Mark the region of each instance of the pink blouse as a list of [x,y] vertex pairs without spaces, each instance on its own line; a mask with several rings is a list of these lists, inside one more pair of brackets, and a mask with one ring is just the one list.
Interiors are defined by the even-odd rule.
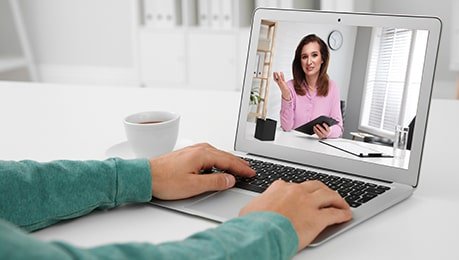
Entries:
[[297,95],[294,89],[293,80],[286,82],[292,97],[290,101],[282,99],[280,115],[281,121],[281,126],[284,131],[289,131],[298,127],[322,115],[329,116],[338,121],[338,124],[331,126],[328,138],[337,138],[342,136],[343,130],[343,123],[340,104],[340,94],[335,82],[331,80],[329,82],[329,90],[327,96],[317,96],[317,91],[310,93],[307,90],[304,96]]

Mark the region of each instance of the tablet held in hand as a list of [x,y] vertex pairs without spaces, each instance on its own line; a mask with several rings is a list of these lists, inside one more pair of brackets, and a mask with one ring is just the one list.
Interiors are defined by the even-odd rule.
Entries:
[[310,135],[314,134],[313,127],[318,124],[323,125],[321,124],[325,123],[330,127],[338,123],[338,121],[330,117],[321,115],[323,116],[321,116],[317,117],[317,118],[294,129],[294,130]]

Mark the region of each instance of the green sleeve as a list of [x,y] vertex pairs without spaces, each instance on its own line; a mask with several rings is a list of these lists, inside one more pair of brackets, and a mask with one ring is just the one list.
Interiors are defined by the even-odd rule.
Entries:
[[291,259],[297,251],[298,238],[289,220],[279,214],[268,212],[257,212],[225,222],[216,228],[207,230],[196,234],[182,241],[165,243],[156,245],[145,243],[135,243],[113,244],[86,249],[81,249],[63,242],[43,242],[25,234],[4,222],[0,221],[0,259]]
[[147,160],[130,160],[111,159],[104,161],[56,161],[48,163],[39,163],[31,161],[11,162],[0,162],[0,255],[0,259],[144,259],[148,258],[187,259],[250,259],[255,257],[259,259],[289,259],[297,252],[298,238],[289,220],[279,214],[266,212],[253,213],[227,222],[214,229],[198,233],[182,241],[159,244],[137,243],[113,244],[87,249],[79,248],[63,242],[46,242],[33,238],[13,225],[19,226],[28,231],[42,228],[62,220],[80,216],[98,208],[111,208],[123,203],[149,201],[151,197],[151,181],[150,168]]
[[67,161],[63,160],[44,163],[32,161],[0,161],[0,193],[2,197],[0,201],[0,218],[12,223],[28,231],[40,229],[55,223],[61,220],[68,219],[84,215],[96,209],[103,209],[115,207],[123,203],[134,202],[145,202],[151,200],[151,178],[149,160],[125,160],[113,158],[103,161]]

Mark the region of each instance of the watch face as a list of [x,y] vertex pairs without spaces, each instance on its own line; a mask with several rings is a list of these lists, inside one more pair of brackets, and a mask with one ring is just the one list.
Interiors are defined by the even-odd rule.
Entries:
[[328,38],[328,44],[331,50],[337,50],[342,46],[343,40],[343,36],[340,31],[335,30],[331,32]]

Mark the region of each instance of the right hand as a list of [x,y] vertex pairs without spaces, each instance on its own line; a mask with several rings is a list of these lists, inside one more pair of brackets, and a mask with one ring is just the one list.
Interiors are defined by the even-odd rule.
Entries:
[[318,234],[328,226],[331,225],[348,221],[352,218],[352,213],[349,206],[341,196],[336,192],[330,189],[320,181],[307,181],[300,184],[294,183],[289,183],[279,180],[273,183],[267,190],[244,207],[240,212],[240,216],[253,212],[262,211],[270,211],[278,213],[288,218],[291,222],[298,236],[299,240],[298,250],[301,250],[311,243]]
[[316,135],[321,139],[326,139],[330,135],[330,131],[331,131],[329,126],[325,123],[321,124],[323,125],[318,124],[314,126],[313,125],[313,130]]
[[288,101],[291,100],[291,95],[288,86],[287,86],[283,72],[273,72],[273,78],[274,80],[277,84],[282,94],[282,98]]
[[[216,191],[228,189],[234,186],[236,181],[232,174],[245,177],[252,177],[256,174],[254,170],[250,168],[248,162],[229,153],[219,150],[208,144],[197,144],[161,156],[150,160],[151,173],[152,177],[152,195],[156,198],[166,200],[173,200],[187,198],[209,191]],[[211,174],[201,174],[202,170],[212,169],[213,167],[233,173],[231,174],[227,173]]]

